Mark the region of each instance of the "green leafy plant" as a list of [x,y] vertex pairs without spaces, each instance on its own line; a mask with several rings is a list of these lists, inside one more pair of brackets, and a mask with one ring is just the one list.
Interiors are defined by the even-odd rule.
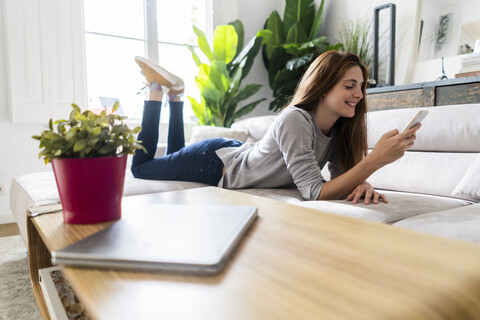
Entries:
[[362,63],[371,69],[373,59],[372,54],[372,39],[370,19],[366,18],[353,20],[347,19],[342,21],[341,27],[339,30],[339,40],[343,45],[341,49],[344,52],[350,52],[358,55]]
[[314,0],[286,0],[283,21],[276,10],[272,12],[266,21],[264,28],[271,31],[272,35],[263,47],[262,52],[264,63],[269,75],[269,84],[273,92],[274,99],[270,104],[269,109],[275,111],[279,111],[286,105],[293,94],[300,79],[312,61],[325,50],[336,49],[341,46],[340,44],[330,45],[326,40],[325,36],[317,37],[323,18],[322,17],[324,0],[321,1],[318,11],[315,14],[315,5]]
[[113,108],[112,113],[107,115],[104,110],[98,115],[88,111],[81,113],[80,108],[74,104],[68,120],[58,120],[54,122],[50,118],[48,129],[44,130],[40,135],[33,135],[33,139],[40,141],[40,149],[39,158],[43,157],[46,164],[53,158],[90,158],[132,154],[138,149],[146,151],[139,141],[135,139],[135,135],[141,131],[142,127],[136,127],[131,129],[123,122],[126,118],[113,113],[120,107],[117,101]]
[[201,102],[192,97],[188,97],[200,125],[208,125],[230,127],[235,120],[251,112],[264,98],[249,103],[239,108],[239,104],[253,95],[260,89],[261,85],[257,84],[248,84],[241,88],[242,80],[246,77],[252,66],[255,58],[261,47],[271,37],[271,32],[267,30],[260,30],[243,48],[244,30],[242,22],[237,20],[227,25],[220,25],[214,30],[213,39],[213,49],[209,46],[204,32],[194,26],[194,31],[198,38],[198,45],[208,61],[203,63],[192,46],[188,47],[196,64],[199,68],[199,72],[196,78],[196,84],[200,91]]

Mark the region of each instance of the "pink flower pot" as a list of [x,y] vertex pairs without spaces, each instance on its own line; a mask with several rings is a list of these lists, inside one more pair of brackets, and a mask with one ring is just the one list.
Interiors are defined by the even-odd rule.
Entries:
[[105,222],[121,218],[121,206],[123,191],[126,166],[127,156],[118,156],[114,157],[107,157],[80,159],[52,159],[52,164],[59,193],[63,211],[64,222],[71,224],[87,224]]

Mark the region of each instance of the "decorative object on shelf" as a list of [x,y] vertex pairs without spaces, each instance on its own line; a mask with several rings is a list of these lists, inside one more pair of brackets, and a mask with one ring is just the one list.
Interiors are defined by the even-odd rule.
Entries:
[[283,22],[277,10],[273,11],[265,23],[265,29],[272,31],[273,35],[262,48],[262,54],[264,63],[269,75],[269,84],[273,92],[274,99],[270,104],[269,109],[275,111],[281,110],[288,102],[293,94],[296,87],[302,76],[312,61],[324,51],[332,49],[337,49],[342,45],[338,44],[331,46],[326,40],[325,36],[317,37],[323,18],[322,16],[324,3],[324,0],[321,1],[318,11],[315,14],[315,4],[314,0],[286,0]]
[[463,43],[465,44],[460,45],[460,47],[458,51],[458,54],[466,54],[471,53],[475,50],[473,49],[472,49],[468,43]]
[[249,103],[238,109],[238,104],[258,92],[261,86],[260,84],[248,84],[241,88],[241,82],[247,75],[261,46],[270,38],[271,32],[267,30],[260,30],[243,48],[244,30],[242,22],[237,20],[227,25],[219,25],[214,31],[212,49],[209,45],[204,32],[194,26],[194,31],[198,38],[198,45],[200,49],[208,59],[208,63],[202,63],[192,46],[188,47],[196,64],[199,68],[199,72],[196,78],[196,83],[201,95],[200,103],[194,97],[188,97],[200,125],[208,125],[230,127],[235,120],[251,112],[264,98]]
[[[374,36],[373,51],[373,56],[372,79],[376,82],[369,85],[372,87],[386,85],[394,86],[395,70],[395,46],[396,24],[396,5],[392,3],[388,3],[374,8],[374,23],[373,32]],[[390,24],[389,28],[390,32],[389,43],[389,53],[388,58],[389,62],[388,69],[388,81],[384,84],[380,83],[379,78],[379,64],[380,58],[379,53],[380,15],[380,11],[384,9],[390,9]]]
[[448,79],[448,78],[445,73],[444,68],[444,57],[442,57],[441,62],[442,65],[441,66],[442,70],[441,68],[441,74],[437,77],[436,81]]
[[439,23],[438,31],[437,32],[436,45],[436,49],[437,51],[441,50],[442,45],[446,42],[448,31],[448,29],[452,14],[445,14],[447,15],[440,16]]
[[81,112],[80,108],[74,104],[68,120],[58,120],[54,122],[50,119],[48,128],[38,135],[32,137],[40,142],[40,149],[39,158],[43,157],[46,164],[51,161],[62,206],[65,223],[81,224],[96,223],[119,219],[121,215],[121,205],[127,157],[128,154],[133,154],[137,148],[146,151],[139,141],[134,138],[141,130],[141,126],[130,130],[124,122],[126,117],[114,114],[119,108],[118,102],[114,105],[112,113],[107,115],[104,111],[97,115],[89,111]]

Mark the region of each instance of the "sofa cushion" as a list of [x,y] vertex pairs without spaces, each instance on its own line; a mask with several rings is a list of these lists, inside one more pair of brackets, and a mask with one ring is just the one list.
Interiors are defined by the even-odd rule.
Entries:
[[395,192],[383,190],[377,190],[387,197],[388,203],[382,203],[365,205],[364,203],[353,204],[351,201],[342,200],[326,201],[305,201],[297,204],[301,206],[350,217],[384,223],[392,223],[400,220],[430,212],[455,208],[473,204],[470,201],[452,198],[402,192]]
[[298,204],[304,200],[299,190],[296,187],[292,188],[257,188],[237,189],[233,190],[249,194],[263,197],[271,199],[278,200],[286,202],[293,204]]
[[451,197],[455,187],[460,181],[471,164],[477,156],[477,153],[458,153],[436,152],[407,151],[403,157],[393,163],[385,166],[377,171],[367,179],[375,188],[438,195]]
[[129,196],[154,193],[188,189],[203,187],[209,186],[207,184],[197,183],[198,182],[176,181],[150,180],[134,178],[130,171],[128,171],[125,177],[124,192],[123,196]]
[[429,113],[422,123],[422,126],[417,133],[417,138],[414,145],[410,150],[433,151],[458,152],[480,152],[480,104],[470,104],[466,105],[444,106],[421,108],[412,108],[375,111],[367,113],[368,145],[371,149],[384,133],[396,128],[402,132],[410,121],[419,110],[428,110]]
[[395,223],[394,226],[401,227],[427,233],[476,243],[480,243],[480,203],[471,205],[447,210],[428,213],[420,215]]
[[192,128],[192,135],[189,143],[194,143],[205,139],[212,138],[221,137],[239,140],[239,141],[243,142],[247,141],[249,135],[248,130],[238,130],[230,128],[219,127],[209,126],[196,126]]
[[266,116],[260,116],[249,118],[243,119],[237,122],[232,125],[232,129],[237,130],[244,130],[249,132],[248,138],[246,142],[255,142],[262,139],[266,133],[268,129],[275,119],[276,116],[272,115],[268,115]]
[[462,197],[474,200],[475,201],[480,202],[480,153],[469,167],[464,175],[453,191],[452,195],[459,197]]
[[10,190],[10,207],[24,241],[27,245],[28,241],[27,234],[26,217],[28,208],[37,205],[45,205],[58,202],[59,196],[54,177],[52,172],[36,172],[17,177],[12,180]]

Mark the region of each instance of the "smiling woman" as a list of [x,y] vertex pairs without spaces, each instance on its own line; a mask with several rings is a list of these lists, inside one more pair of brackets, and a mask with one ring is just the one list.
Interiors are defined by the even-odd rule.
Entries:
[[365,96],[366,84],[365,80],[368,76],[368,71],[365,66],[361,64],[357,56],[348,54],[342,55],[333,50],[324,54],[313,62],[305,74],[290,104],[311,112],[315,115],[316,122],[323,134],[328,134],[333,127],[338,134],[336,146],[336,151],[339,163],[343,172],[348,170],[358,163],[366,154],[366,133],[365,114],[367,109],[365,99],[361,99]]
[[[378,169],[400,158],[413,143],[418,126],[401,133],[396,130],[390,131],[383,136],[370,154],[366,154],[365,97],[367,70],[356,55],[349,53],[343,54],[332,50],[321,54],[309,67],[302,78],[292,100],[271,125],[263,138],[253,145],[235,140],[222,138],[207,139],[174,150],[164,157],[154,158],[157,143],[146,143],[147,153],[140,151],[135,154],[132,163],[132,172],[136,178],[161,180],[192,181],[230,189],[245,188],[272,188],[296,185],[303,198],[310,200],[337,200],[346,198],[356,204],[362,196],[365,203],[387,201],[385,197],[374,190],[365,180]],[[153,95],[151,101],[145,102],[140,139],[145,141],[158,131],[158,120],[161,104]],[[328,161],[331,178],[328,182],[323,178],[321,170]]]

